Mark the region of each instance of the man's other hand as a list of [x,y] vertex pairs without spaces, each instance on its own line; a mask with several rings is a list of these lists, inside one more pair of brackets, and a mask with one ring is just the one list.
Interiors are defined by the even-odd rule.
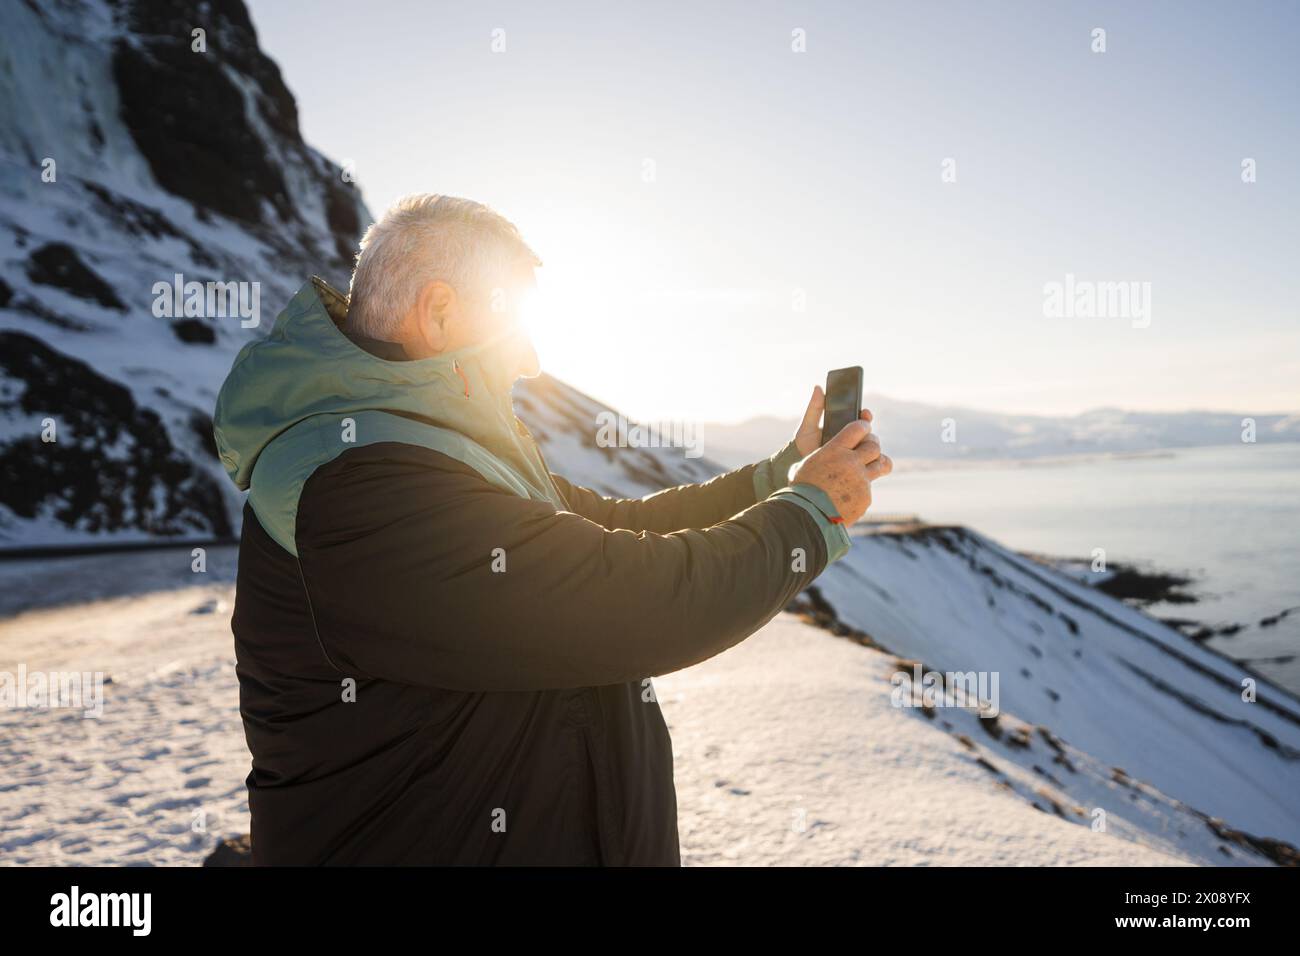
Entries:
[[808,456],[793,470],[791,482],[810,484],[821,489],[829,496],[846,524],[852,524],[862,517],[871,505],[871,482],[892,472],[892,461],[882,453],[878,439],[872,434],[869,413],[863,411],[864,420],[849,424],[825,445]]
[[[825,405],[825,396],[821,385],[815,387],[809,403],[794,439],[800,455],[806,457],[818,449],[821,444],[821,421]],[[859,417],[870,424],[873,419],[872,413],[864,408]]]

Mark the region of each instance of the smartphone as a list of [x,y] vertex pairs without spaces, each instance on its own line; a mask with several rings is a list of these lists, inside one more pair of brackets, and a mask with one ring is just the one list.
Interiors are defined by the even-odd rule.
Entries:
[[825,444],[846,426],[860,418],[862,407],[863,383],[863,369],[859,366],[830,371],[827,375],[821,444]]

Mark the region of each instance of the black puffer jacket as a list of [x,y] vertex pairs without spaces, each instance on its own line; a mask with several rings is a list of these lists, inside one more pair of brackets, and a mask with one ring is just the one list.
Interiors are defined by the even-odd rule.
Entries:
[[[777,500],[754,504],[749,469],[645,503],[608,501],[560,482],[574,512],[566,515],[494,489],[464,465],[424,448],[385,444],[349,451],[309,481],[299,512],[300,565],[267,536],[250,510],[245,515],[234,622],[242,711],[254,766],[248,780],[256,863],[678,864],[671,743],[649,678],[701,661],[746,637],[778,612],[826,562],[820,531],[803,510]],[[812,554],[807,574],[791,574],[788,554],[798,546]],[[487,555],[495,547],[505,548],[507,572],[492,573]],[[342,681],[356,680],[355,702],[345,702]],[[667,529],[710,527],[714,528],[662,536]],[[313,629],[304,583],[317,615]]]

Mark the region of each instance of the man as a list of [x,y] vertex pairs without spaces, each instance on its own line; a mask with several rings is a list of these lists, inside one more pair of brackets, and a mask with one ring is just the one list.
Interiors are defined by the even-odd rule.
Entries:
[[348,298],[315,279],[296,294],[267,337],[240,352],[217,400],[215,432],[223,461],[239,488],[248,488],[233,622],[244,725],[254,765],[248,779],[254,862],[265,864],[679,864],[671,743],[648,678],[704,661],[756,632],[849,546],[844,526],[859,518],[870,504],[870,481],[892,469],[870,432],[869,414],[817,451],[822,395],[816,390],[796,440],[771,459],[711,480],[634,500],[608,499],[551,474],[531,436],[513,414],[510,391],[516,378],[539,374],[535,351],[516,323],[517,300],[539,263],[512,225],[480,203],[422,194],[402,200],[364,236]]

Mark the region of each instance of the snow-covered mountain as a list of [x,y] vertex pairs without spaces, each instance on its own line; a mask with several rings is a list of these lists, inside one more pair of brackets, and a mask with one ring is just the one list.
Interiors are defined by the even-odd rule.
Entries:
[[[280,308],[312,273],[346,287],[351,258],[370,214],[344,170],[302,142],[293,98],[274,63],[260,51],[248,12],[238,0],[211,4],[178,0],[63,0],[57,4],[9,3],[0,6],[0,548],[145,539],[230,537],[236,529],[240,502],[217,463],[209,419],[217,391],[235,353],[250,337],[265,334]],[[595,447],[593,422],[600,406],[556,381],[544,379],[520,391],[521,414],[581,472],[580,456],[602,466],[615,458]],[[616,473],[627,486],[646,490],[709,475],[708,467],[657,448],[617,455]],[[242,300],[213,299],[191,309],[171,291],[179,282],[235,283]],[[589,474],[598,487],[610,487],[602,467]]]
[[[259,51],[247,12],[240,3],[66,1],[46,4],[9,3],[0,8],[0,414],[1,535],[6,544],[176,536],[229,536],[236,505],[219,470],[209,422],[216,391],[238,347],[268,329],[275,310],[312,271],[341,279],[367,213],[357,192],[329,161],[301,142],[294,102],[274,64]],[[239,317],[158,313],[156,283],[172,285],[179,274],[183,281],[248,283],[265,307],[260,328],[246,328]],[[200,28],[206,50],[194,50]]]
[[[1193,411],[1167,413],[1126,411],[1114,408],[1099,408],[1071,416],[1053,417],[992,412],[968,408],[901,401],[877,394],[864,396],[864,405],[873,410],[890,453],[899,460],[944,462],[1141,453],[1164,449],[1233,444],[1243,441],[1244,419],[1253,420],[1253,439],[1259,442],[1300,441],[1300,414]],[[793,432],[796,421],[764,416],[733,424],[701,424],[704,452],[728,466],[750,461]]]

